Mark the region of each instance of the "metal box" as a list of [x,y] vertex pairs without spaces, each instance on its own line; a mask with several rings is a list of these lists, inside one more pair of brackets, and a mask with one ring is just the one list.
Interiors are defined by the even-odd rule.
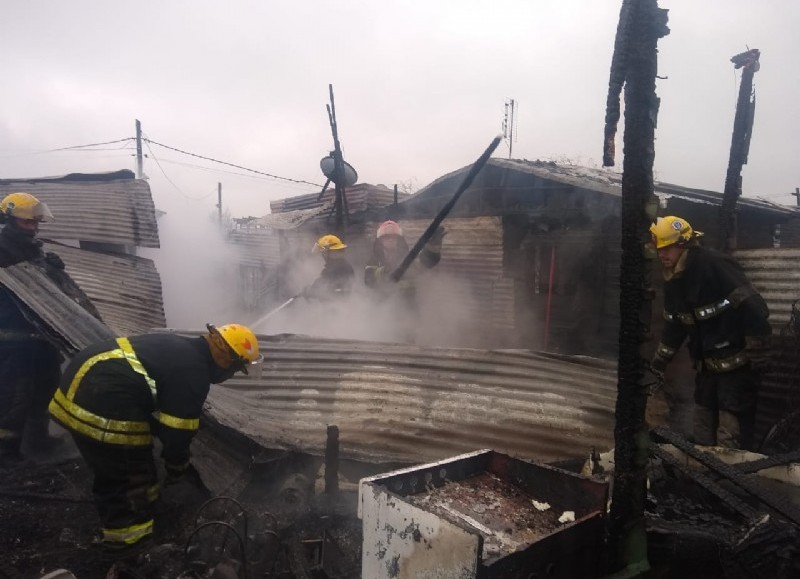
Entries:
[[359,487],[359,514],[363,528],[362,575],[363,579],[453,579],[486,578],[521,579],[552,577],[575,578],[600,576],[602,569],[604,520],[608,491],[608,484],[552,467],[526,462],[489,450],[483,450],[440,461],[361,479]]

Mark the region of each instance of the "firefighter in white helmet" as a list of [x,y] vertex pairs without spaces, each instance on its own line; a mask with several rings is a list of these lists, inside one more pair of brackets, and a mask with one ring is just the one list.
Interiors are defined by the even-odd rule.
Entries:
[[391,302],[397,310],[397,324],[402,340],[414,342],[418,312],[417,293],[417,280],[422,270],[434,268],[440,261],[443,239],[447,232],[442,225],[437,229],[399,281],[393,281],[390,276],[400,264],[409,252],[409,246],[404,236],[402,227],[396,221],[388,220],[379,225],[373,247],[373,252],[365,268],[364,280],[366,286],[373,289],[380,302]]
[[688,348],[696,369],[694,438],[697,443],[748,449],[753,445],[753,430],[759,382],[759,372],[768,362],[770,329],[767,304],[750,283],[738,263],[730,256],[703,247],[698,243],[702,233],[694,230],[686,220],[675,216],[660,217],[650,228],[653,242],[663,269],[664,283],[664,329],[651,364],[654,373],[661,376],[683,342],[688,338]]
[[[57,440],[49,435],[49,418],[47,414],[47,403],[58,385],[60,371],[61,355],[55,345],[51,344],[37,326],[38,319],[7,289],[0,287],[0,465],[9,466],[22,460],[23,433],[26,433],[25,449],[37,454],[52,450]],[[6,268],[22,263],[28,263],[41,270],[67,295],[98,319],[100,315],[87,296],[67,273],[63,262],[56,254],[42,251],[43,243],[37,238],[40,222],[53,221],[53,216],[46,204],[28,192],[15,192],[7,195],[0,201],[0,222],[3,226],[0,236],[0,268]]]
[[347,297],[351,293],[354,277],[354,269],[347,259],[345,251],[347,246],[337,235],[327,234],[320,237],[315,243],[311,253],[321,255],[324,265],[319,277],[307,288],[300,294],[306,298],[323,301]]

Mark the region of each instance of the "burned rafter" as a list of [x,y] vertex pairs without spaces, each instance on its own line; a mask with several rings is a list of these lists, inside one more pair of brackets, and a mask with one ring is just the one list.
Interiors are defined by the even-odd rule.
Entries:
[[800,525],[800,509],[785,499],[767,490],[760,484],[736,468],[723,462],[717,458],[697,448],[682,437],[668,428],[660,427],[651,430],[651,438],[671,444],[712,471],[723,476],[741,489],[789,520],[796,524]]

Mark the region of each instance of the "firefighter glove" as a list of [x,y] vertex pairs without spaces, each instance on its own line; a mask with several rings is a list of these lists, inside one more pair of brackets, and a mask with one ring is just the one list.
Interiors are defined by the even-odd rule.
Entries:
[[168,485],[176,483],[182,479],[189,472],[194,470],[194,468],[188,460],[185,464],[179,465],[174,464],[165,461],[165,467],[167,475],[165,481],[165,485]]
[[432,252],[437,253],[441,252],[442,241],[444,237],[447,233],[447,230],[443,226],[439,225],[435,231],[434,231],[426,245],[426,249]]
[[665,373],[668,361],[663,358],[659,356],[655,356],[652,360],[649,365],[649,369],[651,373],[656,379],[656,381],[660,383],[664,381],[665,377]]

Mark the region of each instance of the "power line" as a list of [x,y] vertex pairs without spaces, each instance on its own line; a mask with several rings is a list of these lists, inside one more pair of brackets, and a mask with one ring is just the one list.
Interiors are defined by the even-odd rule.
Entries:
[[319,188],[323,185],[307,181],[283,177],[249,168],[239,165],[227,162],[193,153],[173,147],[146,138],[144,139],[148,144],[148,150],[150,144],[156,145],[177,152],[194,157],[221,164],[229,166],[275,179],[296,183],[311,185]]
[[147,145],[150,155],[156,163],[158,167],[161,171],[165,179],[182,195],[188,199],[193,200],[200,200],[206,197],[195,198],[186,194],[180,187],[171,180],[164,170],[159,161],[152,151],[149,145],[149,141],[147,139],[143,139]]
[[127,138],[119,139],[117,140],[90,144],[71,146],[45,150],[40,152],[53,152],[70,150],[77,149],[82,149],[86,148],[119,143],[135,140],[132,136]]

